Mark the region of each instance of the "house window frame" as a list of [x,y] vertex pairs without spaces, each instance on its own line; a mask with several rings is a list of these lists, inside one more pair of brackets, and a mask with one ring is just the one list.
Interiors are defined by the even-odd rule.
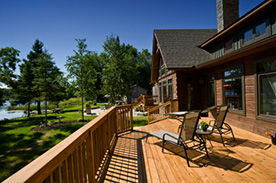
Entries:
[[[262,19],[256,23],[247,28],[242,31],[242,46],[246,46],[255,42],[263,39],[270,36],[271,35],[271,31],[270,18],[269,16],[267,17]],[[266,23],[266,33],[259,36],[256,36],[256,27],[261,24],[263,23]],[[244,33],[248,31],[248,30],[252,29],[253,32],[252,39],[246,42],[244,42]]]
[[[174,98],[173,93],[173,78],[171,78],[173,77],[169,78],[167,82],[168,84],[167,83],[168,87],[168,98],[169,100]],[[172,88],[172,91],[170,92],[169,86],[170,87]],[[171,83],[168,82],[171,81]],[[171,94],[170,95],[170,93],[171,93]]]
[[[231,52],[234,51],[234,38],[232,37],[229,38],[224,41],[224,53],[226,54]],[[228,41],[232,41],[231,46],[231,48],[227,49],[226,48],[226,44]]]
[[240,68],[242,72],[240,76],[241,78],[241,84],[242,102],[242,110],[237,109],[233,109],[229,108],[229,112],[231,113],[240,115],[245,116],[246,114],[245,91],[245,84],[244,69],[244,65],[242,64],[238,65],[232,67],[229,67],[223,70],[222,73],[222,86],[221,84],[222,90],[222,98],[223,104],[226,104],[225,97],[224,81],[225,79],[229,79],[230,77],[229,78],[224,76],[224,73],[227,71],[231,70],[238,69]]
[[163,99],[162,84],[161,80],[158,84],[159,92],[159,103],[162,103],[163,102],[162,98]]
[[162,89],[163,101],[164,103],[168,101],[167,99],[168,99],[167,85],[167,81],[165,80],[163,81],[162,82]]
[[276,123],[276,115],[274,116],[270,115],[260,114],[260,103],[261,98],[260,97],[261,90],[260,83],[260,76],[266,75],[269,74],[276,74],[276,69],[275,71],[267,72],[258,72],[258,64],[271,61],[274,60],[276,60],[276,55],[275,55],[273,56],[272,56],[260,59],[255,61],[254,67],[255,75],[255,94],[256,92],[255,99],[255,115],[256,119],[271,122]]
[[[167,75],[167,73],[164,61],[160,53],[159,59],[158,72],[158,77],[159,79]],[[161,63],[162,60],[162,65]],[[163,74],[161,73],[164,72]]]

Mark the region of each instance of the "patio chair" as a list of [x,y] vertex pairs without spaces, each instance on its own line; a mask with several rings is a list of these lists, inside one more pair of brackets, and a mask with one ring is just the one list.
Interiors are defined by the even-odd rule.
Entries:
[[230,125],[226,123],[225,124],[225,120],[229,107],[229,105],[220,105],[217,113],[216,118],[215,120],[211,120],[209,123],[209,124],[212,128],[211,123],[212,122],[214,121],[213,127],[218,131],[216,132],[215,130],[214,133],[219,133],[224,147],[225,145],[224,141],[222,135],[222,134],[226,135],[227,134],[232,133],[233,139],[235,142],[235,139],[233,131]]
[[[196,131],[196,130],[201,112],[202,111],[190,111],[184,115],[184,120],[183,120],[181,129],[179,133],[179,134],[174,133],[166,130],[157,131],[148,133],[147,136],[153,136],[162,139],[162,153],[164,150],[164,146],[165,142],[168,142],[181,147],[184,149],[185,154],[188,167],[190,167],[187,151],[189,149],[196,149],[201,148],[199,149],[205,148],[206,153],[207,157],[209,157],[207,149],[205,145],[204,139],[199,136],[197,136]],[[190,146],[187,145],[189,144]]]

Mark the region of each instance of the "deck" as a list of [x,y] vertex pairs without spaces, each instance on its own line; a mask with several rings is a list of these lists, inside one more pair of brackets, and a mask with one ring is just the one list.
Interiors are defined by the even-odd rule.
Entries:
[[[151,182],[155,183],[160,182],[229,182],[276,182],[276,146],[271,145],[271,139],[263,137],[241,129],[232,126],[236,139],[235,143],[230,136],[223,136],[229,139],[226,143],[226,147],[223,147],[218,134],[212,135],[211,140],[213,145],[213,149],[209,149],[209,154],[210,158],[206,157],[204,151],[188,150],[189,159],[192,159],[191,167],[188,167],[186,161],[184,153],[182,149],[172,145],[167,144],[163,154],[161,148],[161,141],[154,137],[149,137],[146,144],[146,132],[148,132],[165,129],[176,133],[179,121],[172,119],[168,119],[138,128],[133,131],[120,135],[109,165],[105,178],[105,182]],[[208,141],[206,146],[211,147]]]

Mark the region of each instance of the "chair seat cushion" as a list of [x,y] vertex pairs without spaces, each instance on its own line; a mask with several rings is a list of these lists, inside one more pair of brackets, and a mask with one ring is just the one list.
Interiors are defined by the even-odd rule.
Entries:
[[163,139],[163,136],[165,133],[170,135],[174,137],[174,138],[171,137],[167,135],[165,136],[165,140],[168,141],[172,142],[177,144],[178,142],[179,135],[175,133],[165,130],[159,130],[161,131],[150,132],[149,134],[156,137],[160,139]]

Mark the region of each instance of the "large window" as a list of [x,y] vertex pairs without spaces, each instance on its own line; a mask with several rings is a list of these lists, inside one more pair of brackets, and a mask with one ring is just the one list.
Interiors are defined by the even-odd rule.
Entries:
[[168,81],[168,97],[169,101],[171,99],[173,99],[173,82],[172,81],[174,80],[170,79]]
[[258,80],[258,87],[259,91],[258,94],[259,103],[258,107],[259,113],[260,115],[271,116],[276,116],[276,58],[265,62],[259,63],[257,64]]
[[163,101],[164,103],[168,101],[167,92],[166,81],[167,80],[163,81]]
[[208,87],[209,91],[208,93],[209,97],[209,106],[214,106],[216,102],[214,101],[216,100],[215,97],[215,79],[214,75],[211,75],[209,79],[209,87],[208,85],[209,89]]
[[159,86],[159,103],[162,103],[162,83],[160,81]]
[[224,103],[230,105],[230,109],[234,111],[242,111],[243,109],[243,89],[242,85],[243,81],[242,80],[243,70],[240,66],[240,68],[236,68],[224,71],[223,76],[224,76],[223,83],[223,91]]

